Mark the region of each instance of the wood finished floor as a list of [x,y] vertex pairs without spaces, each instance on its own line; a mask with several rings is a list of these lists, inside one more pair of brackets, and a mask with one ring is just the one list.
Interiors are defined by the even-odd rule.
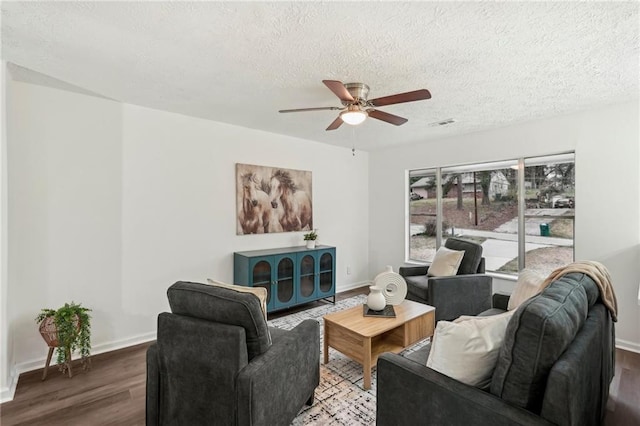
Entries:
[[616,349],[616,362],[615,375],[610,387],[610,393],[604,425],[609,426],[640,426],[640,353],[632,352]]
[[[25,425],[35,426],[40,425],[83,425],[144,425],[145,414],[146,350],[150,342],[120,350],[98,355],[92,357],[92,370],[84,371],[74,362],[74,377],[70,379],[58,372],[56,367],[51,367],[48,378],[41,382],[42,370],[37,370],[20,375],[14,400],[0,405],[0,426]],[[604,426],[640,426],[640,354],[617,349],[616,354],[616,375],[611,385],[611,391]],[[308,305],[269,315],[271,319],[320,305],[326,302],[315,302]],[[369,290],[365,287],[338,294],[338,300],[365,293]],[[47,349],[43,348],[43,357]]]

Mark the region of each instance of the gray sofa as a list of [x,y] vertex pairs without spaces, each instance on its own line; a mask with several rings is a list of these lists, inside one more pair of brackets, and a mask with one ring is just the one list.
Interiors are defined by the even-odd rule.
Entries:
[[485,274],[485,261],[482,255],[483,249],[481,245],[469,240],[453,237],[449,237],[445,242],[444,247],[454,250],[465,251],[464,256],[458,269],[457,275],[446,277],[427,277],[429,266],[399,267],[399,274],[403,276],[407,284],[407,294],[406,299],[430,305],[436,308],[436,321],[443,320],[452,320],[462,315],[477,315],[491,307],[492,287],[492,277]]
[[[614,374],[615,352],[615,331],[611,315],[602,303],[598,288],[591,278],[581,273],[572,273],[564,276],[551,283],[542,293],[524,302],[515,312],[508,325],[505,337],[489,389],[483,390],[466,385],[425,366],[429,347],[405,357],[387,352],[379,358],[377,366],[377,426],[398,425],[543,425],[547,424],[585,426],[600,424],[605,413],[610,383]],[[500,304],[487,313],[502,312],[508,298],[497,296],[493,301]]]
[[304,405],[313,403],[315,389],[319,383],[319,323],[314,320],[305,320],[290,331],[268,328],[258,300],[254,295],[198,283],[177,282],[167,290],[172,313],[159,314],[157,343],[149,347],[147,355],[146,425],[289,425]]

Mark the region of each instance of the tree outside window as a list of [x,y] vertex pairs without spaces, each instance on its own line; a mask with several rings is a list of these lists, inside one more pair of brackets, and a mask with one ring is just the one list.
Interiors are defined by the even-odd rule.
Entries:
[[[436,250],[450,235],[476,241],[483,245],[487,271],[514,274],[525,267],[547,274],[557,267],[573,261],[575,202],[575,172],[574,153],[469,165],[410,171],[409,224],[409,241],[406,260],[419,262],[432,260]],[[439,174],[441,191],[438,197],[437,184]],[[520,170],[524,173],[523,180],[519,179]],[[438,235],[438,222],[442,226]]]

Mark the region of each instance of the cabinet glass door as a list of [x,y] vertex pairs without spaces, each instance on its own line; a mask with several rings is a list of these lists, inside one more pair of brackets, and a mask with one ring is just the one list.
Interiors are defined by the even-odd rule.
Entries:
[[271,284],[272,270],[271,263],[266,260],[261,260],[253,266],[252,273],[252,283],[253,287],[261,287],[266,288],[267,292],[267,305],[269,305],[271,300],[272,288]]
[[294,259],[287,256],[276,257],[277,272],[276,277],[276,294],[275,307],[283,307],[291,305],[295,303],[294,290]]
[[329,252],[325,252],[321,254],[319,264],[319,292],[322,294],[330,293],[332,290],[334,279],[334,259],[333,255]]
[[300,275],[298,295],[298,301],[310,300],[314,298],[316,291],[315,275],[316,263],[315,257],[309,253],[298,255],[298,262],[300,270]]

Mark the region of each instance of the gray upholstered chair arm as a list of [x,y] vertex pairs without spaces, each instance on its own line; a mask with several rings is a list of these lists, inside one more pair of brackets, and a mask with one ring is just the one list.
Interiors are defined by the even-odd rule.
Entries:
[[401,267],[399,269],[399,274],[404,277],[408,276],[425,275],[426,275],[427,271],[428,271],[429,265],[428,265],[423,266]]
[[527,425],[552,425],[549,422],[521,408],[509,405],[500,399],[484,391],[464,384],[427,367],[396,354],[386,353],[380,356],[377,365],[377,411],[376,422],[377,426],[415,425],[490,425],[494,426]]
[[495,293],[494,295],[493,293],[492,307],[494,308],[501,309],[506,311],[507,309],[510,296],[509,294],[501,293]]
[[478,267],[477,273],[484,273],[486,272],[485,268],[486,266],[486,262],[484,257],[482,257],[480,261],[480,263]]
[[158,355],[157,344],[153,343],[147,350],[146,356],[147,362],[146,400],[146,425],[159,425],[159,382],[160,378],[158,364]]
[[[238,425],[259,425],[266,424],[275,425],[272,420],[279,417],[282,425],[289,425],[299,411],[301,406],[314,395],[307,394],[309,389],[315,389],[319,383],[320,342],[318,321],[306,319],[285,335],[274,341],[269,350],[255,358],[243,369],[239,372],[237,381],[238,403]],[[277,399],[273,398],[273,386],[278,386],[280,391]]]
[[430,277],[428,283],[428,299],[431,305],[436,306],[436,320],[452,320],[462,315],[477,315],[486,310],[491,308],[492,288],[492,277],[484,274],[470,274],[468,275],[459,275],[448,277]]

